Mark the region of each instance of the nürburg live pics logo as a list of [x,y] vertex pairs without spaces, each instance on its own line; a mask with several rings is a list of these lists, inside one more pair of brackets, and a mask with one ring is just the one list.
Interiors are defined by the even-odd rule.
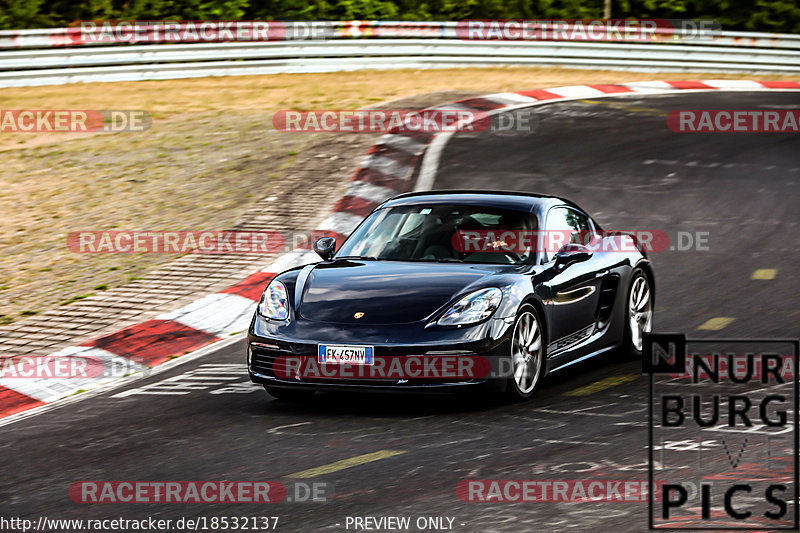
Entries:
[[800,522],[798,514],[798,451],[798,355],[800,342],[793,339],[688,339],[682,334],[645,334],[642,371],[649,374],[649,529],[734,530],[797,530]]

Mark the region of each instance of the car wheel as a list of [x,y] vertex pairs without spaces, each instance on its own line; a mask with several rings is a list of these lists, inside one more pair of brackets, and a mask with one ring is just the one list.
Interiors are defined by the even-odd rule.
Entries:
[[314,391],[300,390],[290,390],[272,387],[268,385],[264,385],[266,392],[277,399],[292,402],[302,402],[310,400],[314,396]]
[[625,336],[623,350],[629,357],[640,358],[642,353],[643,334],[652,331],[653,319],[653,293],[648,279],[642,270],[636,269],[633,274],[626,301]]
[[509,377],[506,389],[507,395],[510,400],[516,402],[528,400],[533,394],[543,376],[545,351],[543,323],[534,307],[527,305],[521,308],[514,322],[511,340],[511,367],[512,373]]

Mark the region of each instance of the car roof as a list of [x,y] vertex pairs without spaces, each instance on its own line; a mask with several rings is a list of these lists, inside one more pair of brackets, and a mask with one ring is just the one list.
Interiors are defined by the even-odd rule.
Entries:
[[435,190],[432,191],[405,193],[388,200],[379,207],[391,207],[405,205],[445,204],[449,203],[495,207],[543,214],[549,207],[557,205],[568,205],[585,212],[575,203],[560,197],[533,193],[510,191],[478,190]]

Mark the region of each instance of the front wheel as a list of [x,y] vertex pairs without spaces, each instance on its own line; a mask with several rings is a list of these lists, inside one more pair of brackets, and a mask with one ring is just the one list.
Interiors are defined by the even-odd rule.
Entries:
[[509,400],[516,402],[526,401],[531,398],[542,377],[545,364],[544,325],[534,307],[527,305],[521,308],[515,320],[511,341],[511,365],[512,373],[509,377],[506,390]]
[[631,358],[640,358],[642,354],[643,334],[652,331],[653,319],[653,295],[648,278],[642,270],[637,269],[633,273],[627,300],[625,331],[624,350]]

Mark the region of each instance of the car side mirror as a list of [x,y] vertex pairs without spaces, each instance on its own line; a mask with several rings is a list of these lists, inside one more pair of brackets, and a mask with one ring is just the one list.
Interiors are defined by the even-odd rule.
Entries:
[[313,246],[313,250],[324,260],[326,261],[330,260],[333,256],[335,252],[336,246],[336,240],[332,237],[322,237],[315,242]]
[[562,269],[574,263],[586,261],[591,258],[593,254],[585,245],[571,243],[565,245],[560,248],[556,255],[555,266],[558,269]]

